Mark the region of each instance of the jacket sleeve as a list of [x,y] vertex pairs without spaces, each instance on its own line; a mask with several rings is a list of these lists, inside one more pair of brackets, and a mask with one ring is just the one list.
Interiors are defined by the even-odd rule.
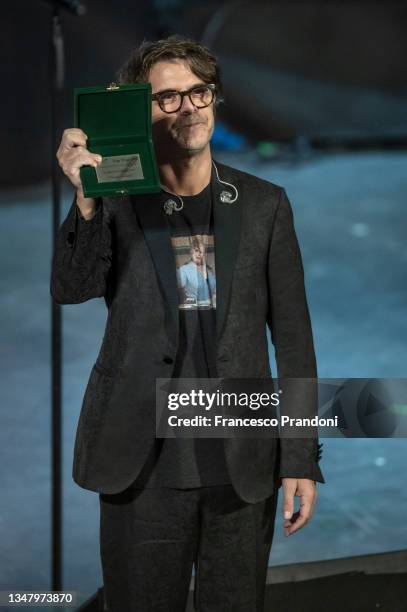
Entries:
[[[268,321],[275,352],[279,385],[283,390],[281,406],[283,410],[291,412],[291,416],[316,416],[318,407],[317,396],[317,371],[312,332],[304,283],[304,274],[301,255],[295,231],[291,206],[284,189],[282,189],[275,216],[270,245],[268,265],[269,306]],[[306,478],[325,483],[318,463],[322,453],[322,444],[318,444],[317,430],[312,437],[285,437],[283,432],[280,437],[280,477]],[[296,381],[292,379],[314,379],[306,381]]]
[[75,199],[65,219],[57,233],[51,269],[51,283],[50,287],[51,295],[58,304],[71,304],[80,303],[92,298],[105,296],[107,288],[108,277],[112,259],[110,218],[105,203],[101,200],[97,200],[97,208],[94,217],[86,221],[81,215]]

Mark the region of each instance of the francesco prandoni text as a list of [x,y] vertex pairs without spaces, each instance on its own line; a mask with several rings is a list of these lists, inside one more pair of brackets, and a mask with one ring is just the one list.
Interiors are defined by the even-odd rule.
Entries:
[[[208,411],[214,410],[225,407],[234,407],[248,408],[252,410],[257,410],[261,408],[276,407],[280,405],[280,395],[281,391],[273,393],[233,393],[217,391],[210,393],[199,390],[192,390],[187,393],[169,393],[167,399],[167,408],[171,411],[176,411],[181,408],[189,408],[194,407]],[[181,427],[242,426],[270,427],[287,426],[291,427],[338,426],[337,417],[331,418],[320,418],[319,416],[299,418],[294,418],[287,415],[282,415],[278,418],[226,417],[217,413],[213,418],[199,414],[187,417],[183,417],[173,414],[168,417],[168,424],[172,427]]]

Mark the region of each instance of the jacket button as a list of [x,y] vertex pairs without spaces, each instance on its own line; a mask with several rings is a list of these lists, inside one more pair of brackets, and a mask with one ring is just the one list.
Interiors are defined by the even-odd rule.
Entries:
[[172,364],[174,360],[173,359],[173,358],[167,355],[166,354],[163,358],[163,362],[167,364]]

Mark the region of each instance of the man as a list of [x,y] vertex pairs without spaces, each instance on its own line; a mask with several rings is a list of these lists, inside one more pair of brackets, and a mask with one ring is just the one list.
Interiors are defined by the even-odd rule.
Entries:
[[[88,383],[78,425],[73,470],[74,479],[80,486],[100,493],[101,519],[101,553],[106,601],[109,612],[153,611],[178,612],[185,610],[192,568],[195,563],[195,605],[200,612],[263,611],[266,574],[273,533],[278,490],[282,484],[284,496],[285,535],[291,535],[311,519],[317,495],[316,481],[322,482],[317,439],[155,439],[155,383],[157,378],[270,378],[266,324],[272,333],[279,377],[316,377],[316,366],[299,249],[294,230],[291,208],[283,188],[213,161],[210,148],[215,112],[221,89],[219,65],[210,50],[186,38],[171,38],[141,45],[120,72],[120,83],[150,81],[153,93],[152,112],[153,136],[162,189],[159,194],[96,200],[84,198],[79,173],[81,165],[98,166],[102,157],[86,150],[86,135],[78,129],[65,130],[57,155],[60,165],[77,190],[75,200],[60,230],[53,261],[51,291],[57,303],[77,303],[104,296],[109,312],[104,339]],[[198,236],[215,247],[216,307],[183,309],[178,293],[176,264],[180,246]],[[294,513],[294,496],[300,497],[300,510]]]
[[216,305],[216,282],[214,273],[212,268],[207,261],[208,257],[206,245],[200,237],[193,237],[190,249],[190,260],[177,268],[177,274],[178,286],[181,293],[180,298],[180,308],[201,307],[210,307]]

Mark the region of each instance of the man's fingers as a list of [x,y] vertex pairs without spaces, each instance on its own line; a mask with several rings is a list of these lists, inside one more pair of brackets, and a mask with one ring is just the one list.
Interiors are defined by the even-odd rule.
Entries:
[[60,162],[61,167],[65,174],[69,175],[75,170],[83,166],[88,165],[95,167],[99,165],[102,159],[100,155],[93,154],[86,150],[81,147],[76,147],[77,150],[74,150],[64,155]]
[[294,530],[294,526],[297,522],[300,516],[300,514],[298,510],[297,512],[293,513],[292,517],[291,518],[284,521],[284,526],[283,524],[284,529],[284,533],[286,536],[290,535],[293,531]]
[[69,163],[73,161],[80,155],[84,153],[89,153],[89,152],[86,148],[81,145],[77,145],[77,146],[71,148],[63,151],[59,158],[60,165]]
[[82,146],[78,146],[73,149],[65,153],[62,160],[63,163],[77,165],[78,163],[90,165],[99,164],[102,160],[102,156],[98,154],[92,153]]
[[81,129],[77,128],[69,128],[64,131],[61,142],[61,147],[65,149],[69,149],[76,146],[81,146],[86,147],[87,140],[87,136]]
[[286,478],[288,479],[284,479],[284,484],[283,486],[284,490],[283,507],[283,513],[284,519],[289,519],[292,517],[294,510],[294,497],[297,487],[297,483],[296,479],[292,479]]
[[58,160],[61,164],[61,158],[68,152],[76,147],[81,147],[86,148],[87,144],[87,136],[81,129],[77,128],[69,128],[64,131],[58,150],[56,154]]
[[296,512],[291,520],[292,521],[287,521],[284,525],[284,530],[286,536],[291,535],[300,529],[308,522],[308,518],[300,514],[300,512]]
[[77,189],[81,187],[80,172],[80,168],[84,166],[90,166],[96,168],[102,161],[102,155],[92,153],[87,149],[80,145],[78,145],[62,153],[58,158],[59,164],[64,173],[71,182]]
[[300,504],[299,511],[295,512],[290,520],[286,520],[284,523],[284,529],[285,535],[290,535],[302,528],[311,518],[313,513],[314,505],[315,507],[316,496],[308,494],[300,495]]

